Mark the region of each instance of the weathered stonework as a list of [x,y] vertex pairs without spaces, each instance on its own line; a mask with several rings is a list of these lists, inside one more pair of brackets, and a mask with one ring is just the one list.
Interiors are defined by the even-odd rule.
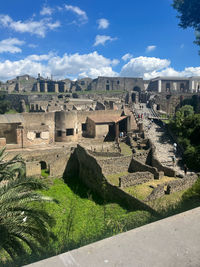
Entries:
[[133,186],[147,182],[154,179],[154,175],[152,173],[148,172],[138,172],[134,173],[130,173],[127,175],[126,176],[122,176],[120,177],[121,181],[121,187],[123,188],[131,186]]
[[[152,192],[147,198],[145,201],[150,201],[159,198],[163,196],[167,193],[172,193],[183,190],[187,189],[193,185],[196,181],[198,178],[198,176],[194,174],[195,175],[189,175],[183,178],[180,178],[176,180],[174,180],[170,182],[159,185],[155,188],[154,188]],[[167,187],[171,188],[170,189],[170,192],[165,192],[167,191]]]
[[85,149],[78,145],[72,154],[68,162],[66,170],[64,176],[66,181],[69,179],[80,179],[87,186],[92,190],[97,193],[105,199],[119,203],[123,205],[125,204],[128,208],[133,209],[140,209],[149,211],[154,214],[156,212],[149,207],[143,203],[145,202],[140,201],[122,190],[118,187],[113,185],[108,182],[101,167],[101,162],[99,165],[99,161],[88,153]]

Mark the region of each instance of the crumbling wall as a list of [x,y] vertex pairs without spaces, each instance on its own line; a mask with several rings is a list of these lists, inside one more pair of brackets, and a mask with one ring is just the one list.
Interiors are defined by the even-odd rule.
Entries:
[[140,201],[122,190],[120,188],[110,184],[105,177],[102,171],[102,169],[97,159],[90,155],[85,149],[78,145],[72,154],[68,162],[67,167],[65,172],[65,176],[66,182],[70,176],[75,179],[79,179],[94,192],[95,192],[105,199],[109,201],[117,202],[118,203],[124,205],[129,208],[134,210],[139,209],[146,210],[150,212],[155,213],[151,208],[141,201]]
[[17,142],[17,137],[16,130],[19,124],[15,123],[1,123],[0,126],[0,138],[6,138],[6,143],[9,144],[16,144]]
[[130,173],[124,176],[119,177],[121,178],[121,187],[125,188],[126,187],[133,186],[147,182],[154,179],[154,174],[153,174],[149,172],[138,172],[134,173]]
[[156,150],[155,145],[151,142],[153,141],[149,140],[148,144],[151,149],[150,148],[149,154],[147,158],[147,164],[148,164],[156,168],[157,168],[158,171],[160,171],[164,172],[165,175],[171,177],[176,177],[176,171],[168,167],[162,165],[158,159],[156,155]]
[[155,179],[158,179],[162,177],[163,175],[163,173],[158,171],[155,167],[152,167],[148,165],[141,162],[133,157],[132,158],[128,171],[131,172],[149,172],[153,174]]
[[25,164],[26,168],[25,166],[26,170],[26,176],[29,177],[40,177],[41,175],[41,167],[39,162],[32,161],[34,162],[26,162]]
[[173,193],[179,191],[181,191],[187,189],[193,185],[196,181],[198,178],[199,177],[195,174],[191,175],[187,175],[186,177],[177,179],[170,182],[165,183],[161,185],[159,185],[155,188],[154,188],[152,192],[147,198],[145,201],[150,201],[161,197],[165,195],[166,193],[166,189],[169,185],[170,189],[170,192],[168,193]]
[[119,157],[116,157],[104,159],[98,159],[98,162],[100,165],[104,174],[106,175],[110,174],[119,173],[123,172],[128,171],[130,164],[132,156],[123,156]]
[[[39,150],[33,150],[29,151],[25,150],[20,151],[21,156],[25,161],[27,165],[28,171],[31,175],[32,176],[40,176],[41,174],[41,169],[40,162],[44,161],[46,164],[50,172],[50,177],[62,177],[64,172],[71,153],[70,148],[63,147],[63,148]],[[6,161],[7,160],[9,160],[14,156],[19,154],[19,151],[7,151]],[[38,168],[40,168],[40,172],[39,170]],[[34,168],[35,165],[35,170]]]

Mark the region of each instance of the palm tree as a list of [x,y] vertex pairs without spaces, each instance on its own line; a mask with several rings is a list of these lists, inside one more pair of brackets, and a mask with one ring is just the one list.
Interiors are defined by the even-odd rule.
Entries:
[[8,161],[5,161],[4,148],[0,152],[0,251],[5,250],[14,261],[18,256],[27,254],[29,252],[33,252],[38,253],[41,249],[41,248],[46,246],[51,237],[53,237],[49,229],[56,222],[48,214],[47,212],[38,207],[38,205],[34,205],[35,202],[53,201],[51,198],[45,197],[36,192],[36,190],[48,189],[47,187],[41,179],[25,177],[24,166],[23,160],[18,156],[15,157]]

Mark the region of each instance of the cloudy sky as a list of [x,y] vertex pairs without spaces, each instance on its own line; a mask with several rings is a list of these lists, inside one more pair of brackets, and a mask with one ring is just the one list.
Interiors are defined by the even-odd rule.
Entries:
[[36,0],[32,1],[24,0],[7,0],[1,2],[0,15],[0,80],[8,80],[20,75],[27,74],[37,77],[38,72],[45,77],[53,75],[54,79],[68,78],[73,79],[88,77],[95,78],[99,76],[114,76],[141,77],[148,79],[158,76],[200,76],[200,57],[198,53],[198,48],[193,42],[195,38],[193,29],[182,30],[179,26],[176,12],[171,6],[172,0],[127,0],[123,1],[107,0]]

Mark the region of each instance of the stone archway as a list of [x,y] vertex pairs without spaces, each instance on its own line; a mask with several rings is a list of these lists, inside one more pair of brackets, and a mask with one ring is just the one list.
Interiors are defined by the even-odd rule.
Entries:
[[46,170],[47,168],[47,163],[44,161],[40,161],[41,169],[42,170]]
[[141,92],[141,88],[137,86],[136,85],[133,89],[133,91],[140,92]]
[[41,171],[41,176],[45,177],[49,176],[50,171],[46,162],[44,161],[40,161]]

